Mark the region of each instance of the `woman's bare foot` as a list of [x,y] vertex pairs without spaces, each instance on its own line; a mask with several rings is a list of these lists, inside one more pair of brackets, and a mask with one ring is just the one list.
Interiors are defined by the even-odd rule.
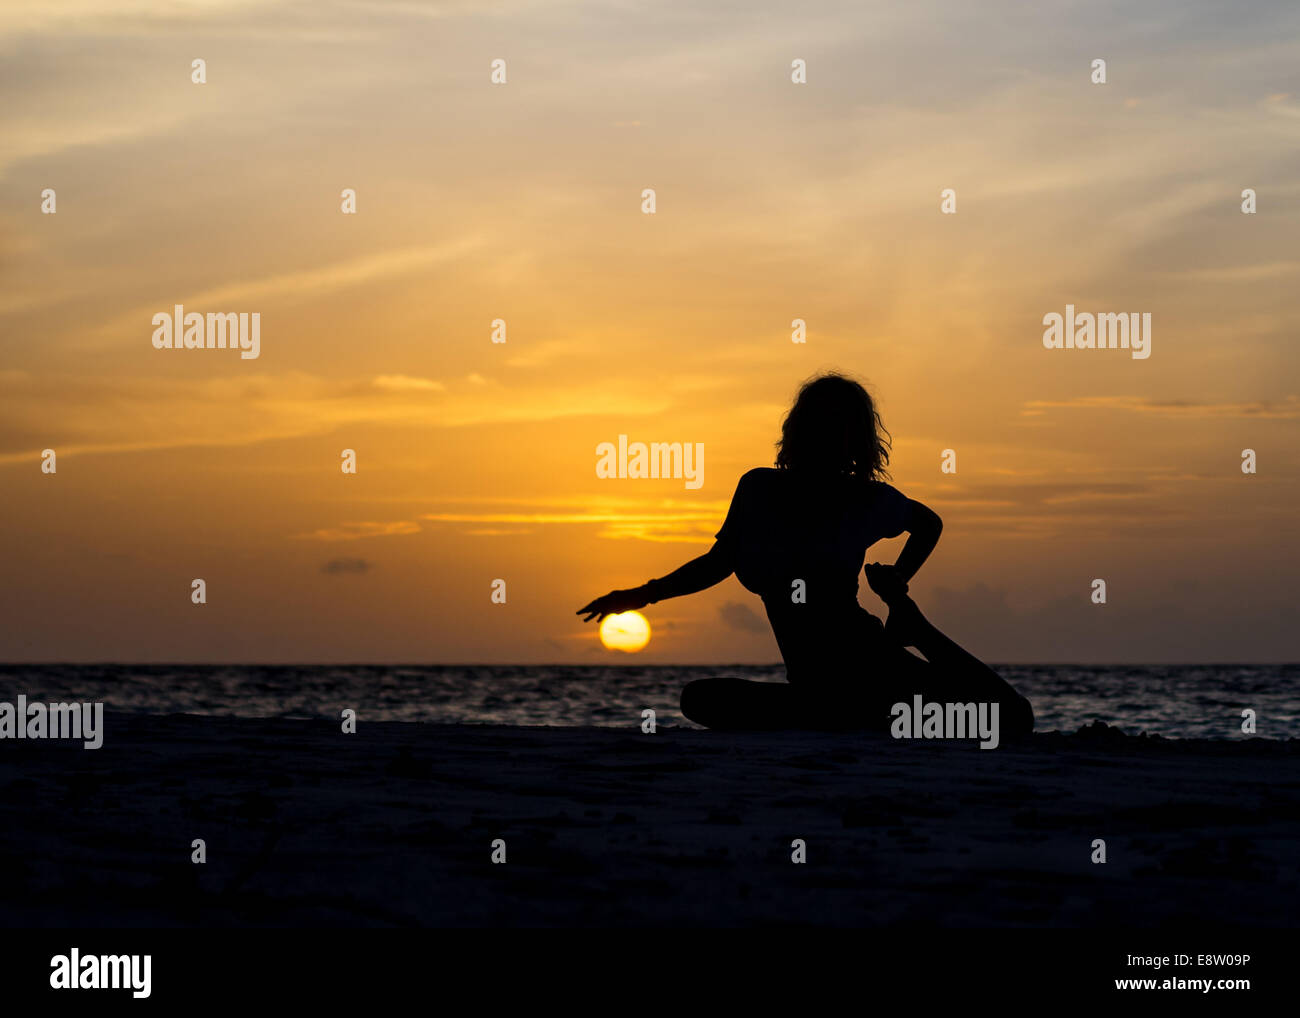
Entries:
[[892,607],[894,602],[907,596],[908,586],[894,566],[878,563],[864,565],[864,573],[870,587],[886,605]]
[[886,635],[904,647],[916,647],[920,649],[930,625],[914,601],[906,594],[901,599],[897,599],[889,606],[890,610],[885,626]]
[[922,639],[929,625],[918,607],[908,594],[908,586],[893,566],[873,562],[863,568],[870,587],[890,609],[885,628],[886,634],[903,646],[917,646],[918,640]]

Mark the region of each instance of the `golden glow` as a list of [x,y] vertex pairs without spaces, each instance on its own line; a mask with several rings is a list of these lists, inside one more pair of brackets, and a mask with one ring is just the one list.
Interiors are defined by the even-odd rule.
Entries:
[[[869,381],[892,436],[891,482],[945,519],[940,548],[911,583],[917,601],[954,638],[989,661],[1295,660],[1293,590],[1300,573],[1300,315],[1299,200],[1287,188],[1300,118],[1300,90],[1281,91],[1300,54],[1289,11],[1262,6],[1220,53],[1233,72],[1203,83],[1203,19],[1172,7],[1140,79],[1091,85],[1088,62],[1069,57],[1080,30],[1122,35],[1126,16],[1081,10],[1010,31],[961,4],[848,6],[819,21],[788,5],[738,32],[726,17],[667,23],[658,4],[522,3],[386,4],[377,20],[358,5],[316,4],[308,24],[283,0],[13,0],[0,4],[0,51],[24,53],[22,101],[0,104],[0,337],[0,426],[0,661],[581,663],[610,656],[574,612],[595,597],[668,573],[709,547],[744,471],[771,464],[783,414],[803,378],[834,367]],[[661,608],[637,664],[771,664],[781,659],[759,601],[734,578]],[[1152,312],[1152,356],[1043,347],[1043,317],[1070,302],[1087,311]],[[153,315],[260,313],[260,355],[152,347]],[[597,447],[619,437],[704,445],[703,480],[599,477]],[[546,62],[510,60],[508,85],[491,85],[483,38],[509,53],[544,46]],[[1123,611],[1099,611],[1086,597],[1092,577],[1128,594]],[[788,38],[808,48],[809,84],[789,80]],[[221,47],[233,37],[275,41],[274,61],[255,48]],[[1258,215],[1239,211],[1242,188],[1260,187]],[[508,606],[485,596],[494,577],[509,579]],[[892,561],[901,537],[869,550],[870,560]],[[192,84],[190,60],[207,58],[208,84]],[[190,603],[193,578],[208,581],[209,604]],[[940,212],[941,189],[957,190],[957,215]],[[658,212],[642,214],[642,188],[657,187]],[[1243,449],[1259,452],[1259,474],[1241,473]],[[956,449],[958,473],[939,471],[946,448]],[[344,449],[356,451],[357,474],[341,473]],[[1065,123],[1073,145],[1043,145]],[[356,215],[341,208],[343,189],[356,189]]]
[[608,649],[633,653],[641,650],[648,644],[650,637],[650,627],[647,619],[636,610],[607,616],[600,624],[599,635],[604,646]]

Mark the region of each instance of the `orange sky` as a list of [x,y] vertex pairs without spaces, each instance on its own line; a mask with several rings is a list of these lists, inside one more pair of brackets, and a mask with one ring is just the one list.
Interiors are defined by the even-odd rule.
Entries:
[[[139,3],[8,4],[0,15],[0,502],[3,506],[0,661],[772,662],[779,659],[756,600],[735,583],[647,610],[655,636],[635,659],[606,652],[572,612],[592,596],[663,574],[706,547],[741,472],[771,462],[781,415],[802,378],[832,367],[868,382],[894,435],[893,482],[945,517],[944,539],[912,590],[937,623],[991,661],[1295,661],[1298,368],[1300,16],[1293,4],[1258,3],[1248,17],[1153,3],[1136,22],[1087,4],[748,5]],[[262,355],[153,349],[151,317],[180,303],[189,310],[260,312]],[[1042,317],[1065,307],[1153,314],[1153,354],[1044,350]],[[595,447],[618,438],[705,444],[705,482],[597,479]],[[1092,578],[1108,580],[1109,604],[1089,603]],[[192,578],[208,581],[208,605],[190,604]],[[340,214],[341,189],[357,190],[358,215]],[[1108,84],[1089,82],[1093,58],[1108,59]],[[957,190],[957,215],[940,214],[941,189]],[[1259,473],[1241,474],[1241,449],[1257,450]],[[357,476],[340,473],[343,448],[358,451]],[[807,60],[808,84],[790,83],[792,59]],[[58,474],[40,473],[42,449],[58,452]],[[957,475],[939,473],[944,448],[957,450]],[[507,580],[507,604],[489,602],[492,579]],[[56,189],[57,214],[40,214],[42,189]],[[494,58],[507,60],[507,85],[489,82]],[[792,319],[808,321],[807,344],[790,342]],[[1258,191],[1258,214],[1239,211],[1246,187]],[[207,84],[190,82],[192,59],[207,61]],[[507,343],[490,343],[490,322],[507,321]],[[657,190],[657,214],[640,212],[646,187]]]

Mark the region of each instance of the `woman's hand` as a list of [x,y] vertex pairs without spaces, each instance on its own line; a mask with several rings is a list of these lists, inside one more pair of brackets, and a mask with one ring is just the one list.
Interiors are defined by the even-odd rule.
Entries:
[[594,600],[575,613],[581,615],[585,614],[584,622],[595,619],[599,622],[607,615],[640,609],[650,603],[644,587],[622,590],[614,590]]
[[864,573],[870,587],[888,606],[908,595],[908,585],[899,569],[893,565],[872,563],[864,566]]

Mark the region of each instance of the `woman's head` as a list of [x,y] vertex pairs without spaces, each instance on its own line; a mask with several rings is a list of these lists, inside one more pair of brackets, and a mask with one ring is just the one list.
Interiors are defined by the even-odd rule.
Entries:
[[872,480],[887,477],[890,440],[870,395],[860,383],[837,373],[828,373],[804,382],[782,426],[782,436],[777,445],[776,467],[820,474],[846,475]]

